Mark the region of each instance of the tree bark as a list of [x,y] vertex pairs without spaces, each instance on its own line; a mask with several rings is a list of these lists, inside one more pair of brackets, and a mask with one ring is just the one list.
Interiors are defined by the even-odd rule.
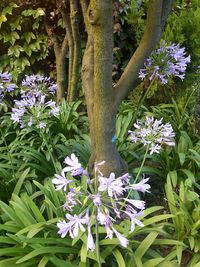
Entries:
[[[86,98],[88,114],[90,122],[90,131],[92,147],[92,153],[90,161],[91,166],[96,162],[106,161],[106,164],[102,166],[103,175],[108,175],[112,171],[118,174],[126,170],[125,165],[117,151],[115,144],[112,140],[115,134],[115,126],[116,110],[112,105],[114,94],[113,96],[112,79],[112,63],[113,59],[112,55],[113,47],[112,10],[112,0],[107,0],[103,1],[99,0],[91,1],[88,16],[91,29],[89,33],[88,42],[84,58],[84,67],[82,76]],[[92,89],[87,88],[89,79],[87,77],[87,86],[86,83],[86,69],[89,64],[88,59],[93,60],[94,58],[94,63],[89,66],[93,66],[93,74],[90,70],[90,77],[93,76],[93,82],[88,86]],[[93,59],[88,56],[88,53],[91,57],[91,52],[94,53]],[[92,46],[92,45],[94,45],[94,51]]]
[[59,42],[56,36],[53,31],[53,28],[51,27],[47,18],[45,18],[45,25],[46,31],[48,35],[54,46],[54,52],[56,60],[56,65],[57,81],[57,93],[56,91],[57,102],[59,103],[64,96],[65,98],[65,96],[67,92],[67,82],[68,78],[66,74],[67,72],[67,61],[66,56],[68,48],[68,42],[67,35],[65,35],[64,39],[61,45]]
[[82,69],[82,80],[86,99],[90,128],[92,151],[90,162],[91,167],[96,162],[106,161],[106,164],[102,165],[101,169],[104,175],[108,175],[113,171],[117,176],[127,172],[127,167],[117,151],[115,143],[113,140],[116,132],[115,126],[117,110],[121,102],[136,85],[138,80],[138,73],[144,62],[154,48],[161,36],[163,26],[170,8],[169,7],[172,1],[168,0],[169,6],[165,0],[153,0],[149,1],[146,30],[139,46],[129,63],[116,86],[112,88],[113,38],[113,11],[112,0],[90,0],[90,4],[87,0],[80,0],[88,35],[88,41],[83,60]]
[[66,33],[67,37],[69,50],[68,55],[68,87],[66,99],[69,101],[70,97],[70,95],[72,84],[72,74],[74,58],[74,44],[73,40],[72,29],[70,19],[70,8],[69,10],[65,9],[61,9],[61,13],[63,18],[66,29]]
[[80,61],[81,53],[81,43],[79,31],[79,9],[78,0],[70,0],[70,14],[71,32],[71,36],[73,44],[73,54],[71,70],[70,83],[70,88],[69,92],[68,99],[69,102],[73,101],[77,98],[78,94],[78,85],[80,77],[80,65],[81,59]]
[[66,97],[67,89],[68,80],[68,76],[66,75],[67,71],[67,68],[66,55],[63,55],[63,53],[59,53],[56,57],[56,65],[57,77],[56,81],[57,85],[57,102],[58,104],[61,100],[61,99]]
[[96,151],[95,130],[95,120],[93,111],[94,109],[94,45],[93,34],[90,23],[89,24],[88,14],[89,0],[81,0],[81,6],[85,24],[88,37],[87,43],[83,58],[82,65],[82,82],[83,90],[84,92],[87,105],[87,110],[90,128],[91,150],[91,154],[89,162],[89,171],[92,172],[93,170],[95,160],[96,156],[95,155]]

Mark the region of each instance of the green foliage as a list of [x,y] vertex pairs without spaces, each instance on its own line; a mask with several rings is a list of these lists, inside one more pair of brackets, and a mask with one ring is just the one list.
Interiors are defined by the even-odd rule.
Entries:
[[134,33],[137,46],[138,46],[145,28],[145,21],[144,19],[146,15],[147,7],[147,2],[146,0],[144,1],[130,1],[130,4],[127,4],[126,14],[124,17],[124,18],[133,28]]
[[200,255],[199,239],[200,235],[200,202],[199,195],[194,189],[194,185],[195,181],[191,177],[186,179],[185,181],[177,182],[177,175],[174,171],[173,173],[169,174],[167,178],[167,182],[165,188],[166,196],[170,213],[176,216],[172,218],[172,223],[167,227],[172,228],[169,230],[174,237],[174,238],[184,243],[184,246],[177,246],[176,251],[178,261],[180,265],[188,249],[190,252],[190,256],[187,263],[187,266],[194,266],[194,264],[199,263]]
[[[53,176],[60,167],[60,162],[62,162],[67,155],[73,152],[80,156],[81,160],[86,167],[90,156],[90,140],[87,134],[88,124],[85,112],[77,112],[82,109],[80,101],[68,104],[63,100],[60,107],[61,112],[59,118],[54,118],[51,122],[50,119],[45,132],[44,132],[32,126],[21,129],[10,120],[10,114],[9,112],[0,118],[0,132],[1,136],[0,145],[0,195],[0,199],[5,201],[9,200],[17,182],[24,177],[22,187],[27,186],[32,179],[43,180],[47,177]],[[29,172],[25,172],[28,168]]]
[[67,266],[72,267],[77,265],[73,264],[74,259],[76,261],[79,248],[76,244],[72,246],[71,240],[67,238],[63,239],[57,237],[57,231],[55,224],[63,215],[61,207],[64,197],[62,194],[58,194],[50,182],[46,181],[44,186],[36,182],[35,183],[38,188],[37,192],[29,196],[26,192],[20,195],[13,194],[9,205],[1,201],[1,206],[0,243],[0,266],[18,266],[22,267],[29,266]]
[[88,127],[89,127],[88,123],[88,119],[86,115],[85,108],[82,101],[71,102],[69,103],[64,99],[63,98],[60,104],[60,110],[59,117],[56,119],[54,124],[52,128],[53,132],[58,133],[62,133],[67,139],[71,139],[72,138],[76,135],[80,135],[88,132]]
[[[118,267],[127,266],[125,267],[156,266],[162,262],[168,262],[170,265],[170,262],[176,261],[176,256],[171,254],[171,258],[169,260],[162,256],[162,251],[158,249],[158,246],[163,246],[163,248],[169,246],[173,251],[175,245],[183,245],[180,241],[171,240],[169,235],[164,231],[164,226],[168,220],[171,216],[167,214],[161,214],[162,207],[155,207],[155,206],[145,210],[143,218],[144,228],[136,227],[133,233],[127,235],[130,241],[129,249],[126,251],[123,250],[115,244],[114,240],[104,240],[100,241],[101,254],[102,258],[106,261],[106,266],[114,266]],[[156,213],[154,217],[152,213]],[[127,224],[126,220],[123,224]]]
[[3,2],[2,1],[0,5],[2,10],[1,12],[0,29],[0,43],[1,51],[0,58],[1,62],[0,71],[6,69],[13,73],[16,79],[20,75],[25,71],[28,72],[35,63],[42,60],[46,58],[48,54],[48,50],[47,35],[43,33],[42,23],[41,22],[44,15],[44,11],[40,8],[36,9],[27,9],[23,10],[13,2],[8,3]]

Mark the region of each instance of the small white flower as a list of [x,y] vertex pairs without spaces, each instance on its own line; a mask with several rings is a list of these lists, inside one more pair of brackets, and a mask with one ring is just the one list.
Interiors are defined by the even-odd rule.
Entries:
[[92,235],[90,226],[88,226],[88,230],[87,245],[87,250],[89,250],[89,249],[93,252],[95,249],[95,245],[94,240]]
[[124,198],[124,200],[132,205],[137,208],[141,210],[145,209],[145,201],[139,200],[130,199]]
[[147,179],[142,179],[139,183],[135,184],[131,184],[126,187],[125,189],[131,189],[142,192],[150,192],[148,191],[151,187],[150,185],[146,183],[149,179],[150,178],[145,178]]
[[172,127],[170,123],[163,124],[163,118],[159,119],[161,120],[154,119],[154,117],[146,117],[145,121],[138,121],[134,124],[135,130],[133,131],[129,131],[130,135],[129,139],[134,143],[139,142],[143,144],[145,146],[150,145],[149,150],[151,155],[154,153],[159,153],[163,144],[167,145],[168,146],[174,146],[175,144],[174,140],[175,134]]
[[101,167],[104,163],[105,165],[105,161],[102,161],[98,163],[96,161],[94,165],[95,165],[94,169],[96,174],[98,173],[99,174],[102,176],[103,176],[103,174],[100,170],[100,165]]
[[52,179],[52,184],[53,182],[56,186],[56,190],[59,190],[63,188],[64,192],[65,191],[67,190],[67,186],[71,181],[72,183],[72,180],[66,179],[65,175],[60,174],[62,175],[55,174],[55,177],[57,178]]
[[122,195],[124,190],[123,185],[121,178],[122,177],[115,178],[115,174],[113,173],[111,173],[109,177],[109,178],[99,176],[99,186],[98,191],[101,192],[107,191],[109,196],[111,197],[115,196],[116,199],[118,195]]
[[62,170],[62,174],[64,174],[66,172],[71,172],[72,176],[76,176],[81,174],[83,173],[83,169],[81,165],[78,160],[78,158],[74,155],[76,154],[71,154],[71,157],[66,157],[64,161],[67,165],[70,165],[66,167]]
[[112,229],[120,243],[123,247],[127,247],[129,241],[121,234],[113,227],[112,228]]
[[78,236],[79,230],[79,229],[83,232],[85,232],[85,228],[84,228],[83,224],[86,224],[86,218],[81,218],[81,215],[75,215],[73,216],[69,214],[66,214],[66,218],[70,221],[66,223],[68,224],[67,225],[69,229],[69,233],[72,239],[73,237],[73,239]]
[[144,225],[142,222],[137,219],[137,217],[141,217],[143,215],[143,211],[138,212],[129,205],[125,208],[127,209],[123,212],[126,214],[130,217],[131,221],[131,232],[133,232],[135,228],[135,224],[141,227],[145,226]]
[[149,149],[150,151],[150,155],[152,155],[154,153],[159,153],[161,149],[161,146],[157,144],[152,143]]

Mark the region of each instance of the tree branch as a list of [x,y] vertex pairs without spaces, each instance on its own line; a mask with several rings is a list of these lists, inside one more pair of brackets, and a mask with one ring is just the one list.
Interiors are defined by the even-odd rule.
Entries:
[[47,16],[45,16],[44,23],[45,28],[48,36],[52,42],[54,46],[54,50],[56,57],[60,52],[60,48],[58,40],[55,34],[54,33],[53,28],[50,24],[48,18],[47,20]]
[[82,10],[84,21],[86,28],[87,33],[89,34],[90,28],[91,28],[88,20],[88,15],[87,17],[89,5],[89,3],[90,5],[89,0],[80,0],[80,2]]
[[150,54],[157,44],[161,37],[162,31],[168,14],[171,8],[171,5],[173,1],[169,0],[149,0],[147,18],[145,31],[139,45],[137,49],[130,60],[114,89],[115,103],[116,108],[126,96],[127,97],[129,92],[139,83],[138,78],[138,74],[143,65],[145,60]]
[[162,29],[164,28],[165,24],[165,23],[170,12],[172,8],[173,2],[173,0],[165,0],[163,1],[162,16],[162,20],[161,25]]
[[68,99],[70,91],[71,91],[71,81],[73,65],[74,49],[74,45],[72,31],[70,20],[69,13],[67,10],[62,8],[61,11],[61,12],[64,22],[66,29],[66,37],[68,41],[69,52],[69,56],[68,73],[68,92],[67,99]]
[[79,11],[78,0],[70,0],[70,18],[72,34],[73,42],[73,48],[74,46],[73,55],[73,63],[71,81],[71,86],[70,90],[69,101],[74,101],[77,95],[78,91],[79,72],[80,64],[81,44],[79,30]]

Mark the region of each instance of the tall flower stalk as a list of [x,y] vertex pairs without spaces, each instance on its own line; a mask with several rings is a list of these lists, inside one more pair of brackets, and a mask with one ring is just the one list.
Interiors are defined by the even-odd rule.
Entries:
[[[98,207],[96,204],[95,209],[95,229],[96,245],[96,254],[98,265],[98,267],[101,267],[100,253],[99,240],[99,231],[98,214]],[[98,197],[98,189],[99,185],[98,178],[98,172],[97,174],[98,168],[95,168],[94,186],[94,188],[96,197],[97,195]]]
[[[141,142],[146,148],[144,157],[134,182],[132,184],[128,172],[119,177],[115,177],[115,173],[111,172],[109,176],[105,177],[101,170],[101,166],[106,162],[95,163],[94,172],[94,177],[90,177],[74,153],[66,157],[64,161],[65,165],[59,174],[55,174],[55,178],[52,181],[57,190],[63,190],[65,193],[66,201],[63,205],[63,208],[66,213],[65,219],[57,223],[58,232],[63,239],[67,234],[73,239],[85,235],[87,241],[85,244],[88,250],[95,251],[96,259],[99,267],[101,267],[99,239],[106,238],[112,239],[115,235],[121,247],[127,248],[129,243],[127,236],[134,231],[136,226],[140,227],[144,226],[141,220],[141,216],[143,216],[146,204],[144,200],[131,198],[131,192],[135,191],[144,193],[150,191],[149,178],[144,177],[139,181],[146,158],[148,154],[159,153],[163,145],[174,146],[174,131],[169,123],[164,124],[161,120],[154,119],[153,117],[146,117],[145,121],[138,121],[134,125],[136,131],[129,131],[130,135],[129,139],[133,142]],[[120,232],[116,229],[116,225],[125,220],[126,230],[122,228]],[[99,230],[100,225],[103,230],[100,235]],[[127,225],[129,225],[129,230],[127,233]],[[95,234],[93,238],[93,231]]]
[[[143,225],[139,218],[143,215],[145,207],[145,201],[126,198],[130,191],[136,191],[145,192],[150,189],[150,185],[146,183],[148,179],[137,184],[131,184],[129,174],[127,173],[120,177],[115,177],[115,173],[110,173],[109,177],[105,177],[101,171],[101,165],[106,162],[95,163],[95,174],[93,178],[89,177],[86,170],[84,169],[76,156],[73,154],[65,159],[66,166],[62,169],[60,174],[56,174],[54,179],[52,181],[55,185],[57,190],[64,190],[66,195],[66,201],[63,206],[63,207],[66,212],[66,220],[59,221],[57,225],[59,230],[58,233],[64,238],[68,233],[73,239],[79,235],[87,235],[87,249],[94,251],[95,249],[97,263],[99,267],[101,266],[100,255],[99,240],[100,236],[99,231],[99,226],[103,227],[105,232],[104,238],[112,239],[115,235],[118,240],[120,245],[126,248],[128,245],[129,241],[123,233],[117,231],[116,226],[116,221],[127,221],[130,225],[130,233],[135,229],[135,225],[142,227]],[[87,181],[87,188],[83,187],[84,181]],[[92,229],[94,229],[95,235],[95,242],[92,233]]]

